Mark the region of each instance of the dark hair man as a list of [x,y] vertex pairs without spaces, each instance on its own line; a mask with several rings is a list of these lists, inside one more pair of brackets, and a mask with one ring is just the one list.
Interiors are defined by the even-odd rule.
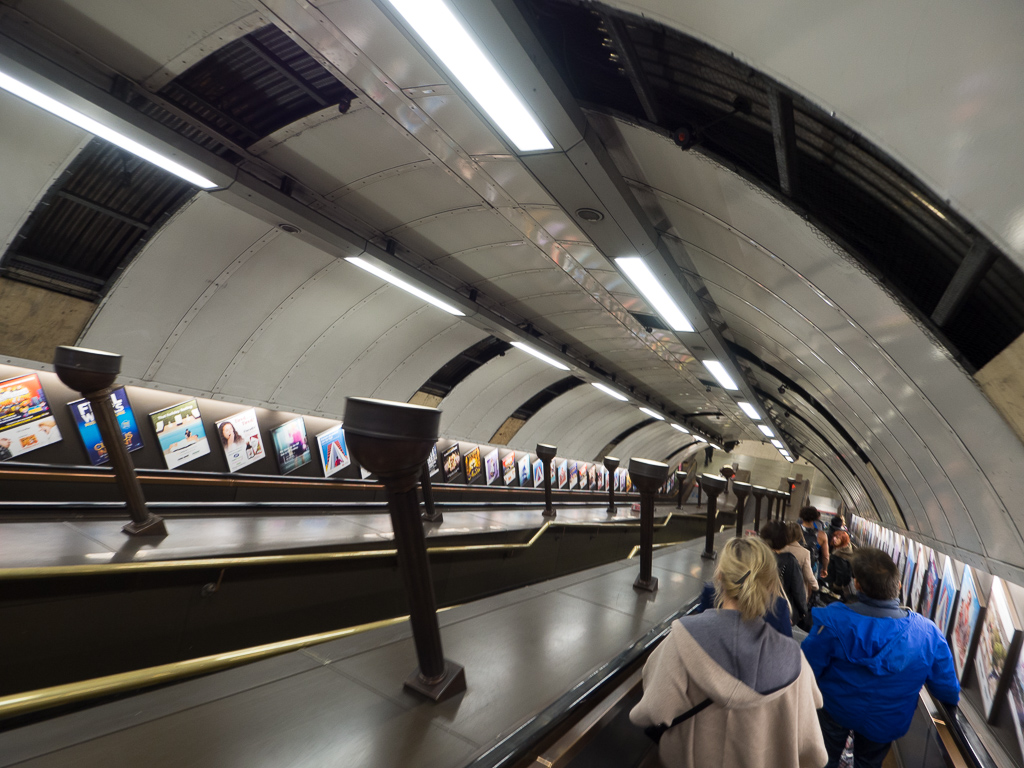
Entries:
[[804,546],[811,551],[812,567],[815,577],[824,579],[828,576],[829,553],[828,537],[820,523],[820,513],[814,506],[805,506],[799,512],[800,523],[803,528],[804,540]]
[[837,767],[850,731],[854,733],[855,765],[859,768],[880,767],[893,741],[908,732],[922,685],[926,685],[933,696],[952,707],[959,702],[959,688],[949,647],[937,627],[920,615],[899,606],[900,575],[891,558],[879,549],[867,547],[859,549],[853,559],[854,585],[860,602],[849,604],[838,603],[812,610],[812,628],[801,647],[815,674],[825,704],[818,714],[829,757],[826,768]]

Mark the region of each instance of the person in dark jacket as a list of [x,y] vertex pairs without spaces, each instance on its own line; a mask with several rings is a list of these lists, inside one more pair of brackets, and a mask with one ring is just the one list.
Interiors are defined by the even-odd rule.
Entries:
[[812,628],[801,647],[813,670],[824,700],[819,716],[829,758],[826,768],[837,767],[850,732],[854,733],[854,752],[856,768],[876,768],[882,765],[893,740],[903,737],[909,729],[922,685],[926,685],[933,696],[949,706],[957,706],[960,691],[949,646],[937,627],[922,616],[899,606],[900,578],[897,567],[885,552],[868,546],[858,550],[853,559],[854,585],[860,602],[849,604],[836,602],[826,608],[812,609]]
[[789,552],[783,551],[790,540],[786,524],[778,521],[770,521],[760,528],[759,535],[774,552],[782,588],[788,602],[792,623],[804,629],[808,628],[809,611],[807,595],[803,582],[800,566],[795,556]]

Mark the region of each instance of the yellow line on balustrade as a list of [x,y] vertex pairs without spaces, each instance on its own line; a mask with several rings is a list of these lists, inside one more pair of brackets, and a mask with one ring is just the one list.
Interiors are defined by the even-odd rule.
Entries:
[[[653,545],[652,549],[658,549],[685,543],[693,540],[691,539],[677,541],[660,543]],[[633,559],[639,552],[641,548],[640,545],[635,545],[630,551],[630,552],[626,559]]]

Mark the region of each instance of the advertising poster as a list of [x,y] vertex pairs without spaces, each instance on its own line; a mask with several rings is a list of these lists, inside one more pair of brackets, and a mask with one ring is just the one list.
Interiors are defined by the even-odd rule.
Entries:
[[308,444],[304,420],[300,417],[289,421],[272,430],[271,434],[277,456],[279,468],[282,474],[287,474],[308,463],[312,460],[311,451]]
[[445,482],[452,482],[462,475],[462,459],[459,444],[455,443],[442,453],[442,473]]
[[518,460],[519,483],[521,487],[526,488],[533,486],[533,479],[531,469],[530,455],[526,453]]
[[502,460],[502,467],[503,481],[506,486],[513,486],[517,479],[517,469],[514,452],[509,452]]
[[1024,669],[1019,662],[1009,688],[1008,696],[1010,708],[1018,745],[1024,754]]
[[51,412],[38,376],[33,373],[0,382],[0,462],[61,441],[62,437]]
[[499,460],[498,449],[495,448],[484,456],[484,466],[487,486],[493,484],[497,479],[499,475]]
[[[91,464],[97,466],[107,462],[108,456],[92,411],[91,405],[85,398],[68,404],[73,419],[84,444]],[[125,392],[124,388],[117,388],[110,395],[116,417],[129,453],[142,448],[143,444],[135,417]]]
[[597,488],[600,492],[606,489],[606,470],[603,468],[598,468],[596,474],[597,484]]
[[234,472],[265,457],[265,452],[259,430],[255,409],[248,409],[222,420],[215,422],[218,438],[224,450],[230,472]]
[[920,612],[926,618],[931,618],[933,614],[940,576],[939,568],[934,551],[927,549],[927,566],[925,570],[925,576],[923,588],[923,593]]
[[157,437],[168,468],[173,469],[211,452],[196,399],[192,399],[171,407],[150,414],[150,419]]
[[557,487],[561,489],[567,486],[568,480],[568,464],[567,460],[563,460],[558,464],[557,477]]
[[947,636],[949,629],[949,624],[955,604],[957,591],[956,581],[951,559],[945,555],[944,564],[939,588],[937,594],[933,621],[943,635]]
[[[319,449],[322,467],[325,477],[329,477],[340,471],[351,464],[351,459],[347,447],[343,426],[339,425],[316,435]],[[435,466],[436,464],[436,452],[435,454]]]
[[594,489],[598,488],[597,483],[598,472],[597,471],[597,465],[590,465],[588,470],[589,488],[593,490]]
[[994,576],[985,617],[980,626],[980,635],[975,660],[975,666],[983,701],[983,710],[990,723],[996,713],[1002,693],[1003,676],[1007,669],[1012,670],[1016,664],[1016,654],[1019,649],[1017,617],[1009,605],[1002,582]]
[[963,579],[961,583],[959,599],[951,633],[951,645],[957,677],[962,681],[970,658],[972,647],[972,640],[975,633],[982,606],[981,599],[970,566],[965,565]]
[[543,463],[540,459],[536,459],[533,465],[534,481],[534,487],[542,487],[544,480],[544,472]]
[[435,443],[432,447],[426,461],[429,475],[431,478],[439,472],[439,460],[437,443]]
[[466,479],[467,483],[472,483],[475,479],[481,475],[482,470],[481,453],[479,447],[474,448],[465,455],[465,465]]
[[916,610],[919,608],[923,587],[927,572],[930,550],[920,545],[918,549],[914,578],[910,593],[910,606]]
[[571,490],[575,488],[579,485],[579,479],[578,466],[577,462],[573,461],[568,464],[568,488]]
[[588,466],[584,463],[578,463],[579,487],[584,490],[589,487],[589,483]]
[[907,554],[906,554],[901,585],[901,595],[903,604],[910,605],[910,594],[915,573],[916,560],[917,556],[913,542],[908,540],[906,543]]
[[625,491],[628,493],[632,491],[633,485],[631,478],[629,475],[627,470],[624,470],[624,475]]

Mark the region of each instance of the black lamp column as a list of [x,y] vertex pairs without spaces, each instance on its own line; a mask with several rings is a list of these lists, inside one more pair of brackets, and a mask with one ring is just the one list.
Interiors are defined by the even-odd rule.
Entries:
[[427,522],[443,523],[443,514],[435,508],[432,490],[432,484],[428,464],[424,462],[420,475],[420,482],[425,510],[422,519]]
[[738,500],[735,513],[736,515],[736,537],[739,538],[743,536],[743,524],[745,503],[752,489],[751,484],[747,483],[733,481],[733,488]]
[[405,682],[405,686],[436,701],[440,701],[467,689],[462,666],[444,658],[436,612],[436,605],[416,491],[417,481],[437,435],[441,412],[434,408],[363,398],[347,398],[344,416],[346,437],[355,459],[368,471],[378,476],[385,485],[395,537],[399,567],[407,594],[414,640],[419,666]]
[[[752,490],[755,500],[755,509],[754,528],[755,532],[759,532],[762,502],[768,490],[766,487],[758,486],[754,486]],[[769,501],[769,508],[770,506],[770,499]]]
[[609,503],[607,513],[610,516],[615,516],[617,512],[615,504],[615,470],[619,467],[620,461],[617,457],[606,456],[603,461],[605,467],[609,473],[608,480]]
[[635,457],[630,459],[628,471],[634,486],[638,488],[641,500],[640,529],[641,534],[640,551],[640,573],[633,585],[634,589],[639,589],[652,592],[658,589],[658,580],[652,576],[654,508],[655,494],[664,481],[669,468],[667,464]]
[[543,463],[544,479],[545,505],[542,515],[545,517],[556,517],[556,511],[552,508],[551,489],[551,462],[555,457],[557,450],[555,446],[544,444],[536,444],[536,453]]
[[719,495],[727,486],[727,481],[725,477],[708,474],[702,474],[700,480],[701,487],[707,496],[707,511],[705,551],[700,555],[704,559],[716,559],[717,553],[714,548],[715,525],[717,516],[717,499]]
[[124,497],[132,521],[123,527],[122,531],[130,535],[167,536],[167,531],[163,519],[149,511],[110,398],[116,377],[120,371],[122,356],[113,353],[69,346],[57,346],[54,357],[54,368],[60,380],[69,387],[81,393],[89,402],[119,487]]
[[678,486],[677,509],[681,510],[683,501],[683,487],[687,472],[676,470],[675,476]]

